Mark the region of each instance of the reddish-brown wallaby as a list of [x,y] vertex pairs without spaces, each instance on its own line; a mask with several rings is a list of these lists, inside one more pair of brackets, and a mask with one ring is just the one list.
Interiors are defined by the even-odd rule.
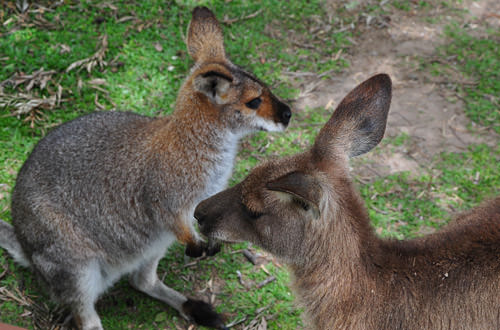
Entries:
[[224,329],[223,319],[204,302],[188,298],[162,283],[156,273],[158,263],[167,249],[176,239],[187,245],[186,254],[194,256],[215,251],[200,239],[194,228],[193,211],[198,202],[224,188],[231,173],[240,137],[259,130],[280,131],[288,125],[291,115],[290,108],[275,97],[265,85],[251,74],[233,64],[225,54],[222,30],[216,18],[206,7],[194,8],[187,36],[187,49],[195,63],[179,92],[174,113],[168,117],[152,118],[126,112],[104,112],[87,115],[59,126],[39,142],[19,172],[12,196],[12,225],[0,220],[0,246],[8,250],[18,262],[33,269],[57,301],[70,306],[78,326],[83,329],[103,329],[94,305],[99,296],[123,275],[130,274],[130,282],[137,289],[172,306],[183,316],[200,324]]
[[402,241],[382,239],[374,234],[366,208],[350,177],[348,159],[366,152],[378,144],[384,134],[391,98],[391,81],[388,75],[380,74],[362,83],[345,97],[319,134],[312,148],[294,156],[265,163],[254,169],[244,181],[200,203],[195,210],[201,232],[209,238],[229,242],[249,241],[271,252],[288,264],[293,276],[293,286],[307,314],[311,328],[323,329],[500,329],[500,196],[459,216],[440,231],[420,238]]

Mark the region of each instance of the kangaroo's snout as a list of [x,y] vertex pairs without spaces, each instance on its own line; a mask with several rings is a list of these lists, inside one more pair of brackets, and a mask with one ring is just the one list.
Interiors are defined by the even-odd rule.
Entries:
[[[228,211],[232,214],[238,214],[239,208],[228,210],[226,205],[239,205],[238,194],[233,193],[240,190],[240,186],[237,185],[233,187],[218,193],[200,202],[196,207],[194,212],[194,216],[198,223],[200,232],[209,238],[213,238],[216,228],[221,229],[220,226],[228,216]],[[224,214],[227,217],[223,217]]]
[[205,201],[202,201],[196,208],[194,214],[194,216],[200,226],[204,224],[206,220],[205,204],[206,205]]
[[194,216],[198,223],[198,226],[201,233],[209,238],[214,225],[220,217],[221,213],[218,206],[221,204],[217,203],[213,203],[213,198],[209,198],[199,203],[195,209]]

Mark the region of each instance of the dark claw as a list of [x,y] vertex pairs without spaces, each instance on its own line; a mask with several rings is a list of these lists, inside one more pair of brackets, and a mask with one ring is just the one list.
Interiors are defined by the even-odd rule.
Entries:
[[208,246],[208,248],[206,252],[207,254],[207,256],[212,256],[218,253],[221,249],[221,245],[220,243],[216,243],[212,242],[209,241]]
[[202,242],[204,243],[196,244],[188,244],[185,251],[185,254],[190,257],[197,258],[195,257],[200,257],[204,255],[208,256],[212,256],[219,252],[222,246],[218,243],[214,243],[210,242],[208,243]]
[[207,243],[204,243],[200,244],[188,244],[186,247],[185,254],[190,257],[196,258],[197,257],[201,257],[206,249],[206,248],[204,245]]
[[217,329],[228,329],[225,325],[221,315],[214,311],[211,305],[199,300],[188,299],[182,306],[184,314],[188,316],[193,321],[200,325],[209,327]]

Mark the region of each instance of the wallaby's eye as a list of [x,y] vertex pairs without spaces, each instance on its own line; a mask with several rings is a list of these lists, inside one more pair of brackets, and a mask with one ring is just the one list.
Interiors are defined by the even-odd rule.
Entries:
[[253,99],[245,104],[248,108],[253,109],[258,109],[262,101],[263,100],[259,97],[254,99]]

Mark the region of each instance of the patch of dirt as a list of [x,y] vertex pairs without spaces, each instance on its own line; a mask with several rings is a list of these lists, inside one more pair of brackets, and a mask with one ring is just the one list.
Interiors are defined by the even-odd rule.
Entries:
[[[477,125],[469,120],[464,113],[464,104],[456,94],[444,86],[449,82],[470,83],[458,73],[450,73],[449,77],[432,77],[426,72],[419,69],[418,57],[429,58],[433,56],[437,47],[446,41],[441,38],[444,26],[450,23],[451,18],[436,10],[426,13],[426,17],[416,17],[417,13],[400,11],[391,14],[388,27],[383,29],[366,29],[356,41],[348,57],[351,67],[340,75],[324,80],[313,78],[302,82],[299,87],[301,92],[295,104],[297,112],[307,108],[325,107],[338,104],[347,93],[358,84],[376,73],[389,73],[393,82],[393,95],[385,137],[395,137],[406,133],[409,137],[410,145],[394,152],[387,144],[379,146],[379,151],[370,153],[355,161],[354,170],[357,175],[370,178],[375,175],[385,175],[401,171],[415,171],[425,168],[436,154],[443,152],[454,152],[465,151],[470,144],[484,143],[493,146],[498,144],[499,136],[492,131]],[[500,4],[495,0],[476,1],[462,4],[472,13],[463,18],[473,24],[479,19],[483,25],[486,18],[492,24],[500,24],[500,16],[493,14],[492,8],[496,8],[496,13],[500,13]],[[439,18],[439,23],[429,24],[423,19],[434,15]]]

